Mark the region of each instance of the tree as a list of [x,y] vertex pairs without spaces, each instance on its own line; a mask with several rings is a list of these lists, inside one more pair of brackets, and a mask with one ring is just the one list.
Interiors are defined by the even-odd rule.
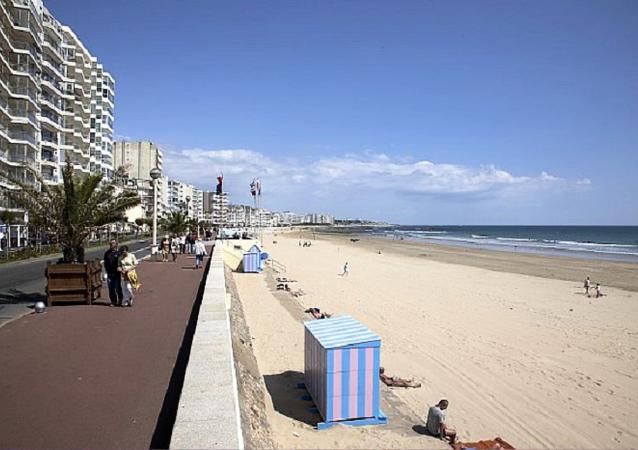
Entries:
[[6,191],[7,195],[17,207],[25,209],[29,212],[30,221],[42,230],[47,231],[55,235],[63,253],[63,263],[84,262],[84,248],[86,240],[92,229],[123,220],[125,211],[141,202],[135,191],[118,189],[113,181],[104,182],[101,174],[97,173],[82,177],[74,176],[72,164],[68,161],[62,171],[63,183],[56,185],[47,185],[39,174],[32,169],[26,168],[39,182],[40,188],[17,178],[4,175],[7,180],[19,189]]
[[175,212],[170,212],[166,217],[161,220],[161,224],[163,228],[173,234],[179,234],[185,232],[189,226],[189,222],[185,214],[181,212],[177,211]]

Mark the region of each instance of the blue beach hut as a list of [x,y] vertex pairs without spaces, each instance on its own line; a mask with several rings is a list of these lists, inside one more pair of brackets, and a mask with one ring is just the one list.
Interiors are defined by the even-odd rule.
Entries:
[[341,316],[332,318],[305,322],[305,385],[324,421],[316,425],[319,430],[338,423],[346,425],[366,425],[387,423],[387,418],[380,408],[379,383],[379,372],[381,337],[350,316]]
[[255,244],[256,245],[251,246],[249,250],[243,254],[243,272],[248,273],[257,273],[262,270],[260,257],[261,251],[259,247]]

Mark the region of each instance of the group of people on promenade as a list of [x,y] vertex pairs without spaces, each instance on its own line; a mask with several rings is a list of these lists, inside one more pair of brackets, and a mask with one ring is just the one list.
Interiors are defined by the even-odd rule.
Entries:
[[176,262],[178,254],[195,254],[195,268],[198,269],[203,267],[203,259],[207,254],[206,248],[200,236],[189,232],[189,233],[181,235],[174,234],[171,236],[165,235],[161,242],[160,247],[162,258],[162,262],[169,262],[169,255],[171,255],[173,262]]
[[110,248],[104,253],[104,265],[109,293],[110,303],[110,307],[119,306],[127,306],[132,307],[134,300],[134,292],[138,290],[141,286],[137,275],[136,268],[138,261],[134,254],[130,252],[128,246],[124,245],[118,248],[118,241],[114,239],[110,241]]

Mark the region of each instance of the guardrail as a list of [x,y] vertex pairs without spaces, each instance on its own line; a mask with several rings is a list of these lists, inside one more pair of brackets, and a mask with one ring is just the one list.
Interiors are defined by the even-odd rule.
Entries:
[[269,261],[272,269],[276,272],[279,273],[287,273],[287,271],[286,266],[273,258],[272,257]]

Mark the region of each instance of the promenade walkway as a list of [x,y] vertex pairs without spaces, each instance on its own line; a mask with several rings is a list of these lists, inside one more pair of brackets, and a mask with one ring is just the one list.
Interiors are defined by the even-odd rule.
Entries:
[[176,263],[142,262],[138,271],[143,285],[133,308],[113,308],[97,305],[62,306],[49,308],[46,314],[28,315],[0,328],[0,447],[41,448],[131,448],[168,447],[174,418],[199,306],[206,270],[194,270],[194,256],[181,255]]

